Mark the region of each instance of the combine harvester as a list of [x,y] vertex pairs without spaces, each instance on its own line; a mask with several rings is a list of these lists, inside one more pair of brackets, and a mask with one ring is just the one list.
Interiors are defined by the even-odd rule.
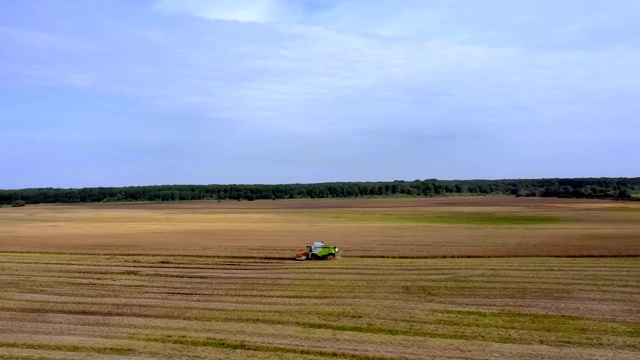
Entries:
[[334,259],[339,251],[338,247],[334,246],[326,245],[321,241],[317,241],[312,245],[307,245],[307,251],[296,255],[295,259],[300,261],[309,260],[330,260]]

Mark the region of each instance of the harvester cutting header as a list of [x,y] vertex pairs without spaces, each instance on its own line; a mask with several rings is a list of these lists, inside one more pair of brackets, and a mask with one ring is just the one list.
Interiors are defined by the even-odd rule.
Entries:
[[300,261],[309,260],[330,260],[334,259],[339,251],[338,247],[329,245],[325,245],[323,241],[317,241],[312,245],[307,245],[307,251],[296,255],[295,259]]

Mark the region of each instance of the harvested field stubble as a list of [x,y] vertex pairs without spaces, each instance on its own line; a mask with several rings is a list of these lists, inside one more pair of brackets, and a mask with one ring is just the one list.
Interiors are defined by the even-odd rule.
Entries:
[[[640,257],[640,203],[497,197],[464,198],[286,201],[101,204],[76,206],[32,206],[0,210],[0,359],[112,359],[117,358],[252,359],[434,359],[638,359],[640,353]],[[317,238],[341,247],[341,260],[297,263],[288,259]],[[495,257],[436,259],[427,257]]]
[[0,253],[0,354],[21,358],[76,358],[117,355],[132,358],[206,358],[317,359],[338,357],[348,359],[498,358],[631,359],[640,355],[640,260],[636,258],[570,259],[536,258],[500,259],[375,259],[350,258],[329,262],[266,261],[178,256],[127,256]]

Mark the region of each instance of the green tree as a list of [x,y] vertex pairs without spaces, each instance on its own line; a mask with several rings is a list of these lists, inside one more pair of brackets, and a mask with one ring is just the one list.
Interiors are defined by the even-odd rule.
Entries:
[[22,207],[26,206],[26,202],[23,200],[16,200],[10,205],[13,207]]
[[618,192],[617,197],[619,199],[628,199],[633,197],[628,193],[626,189],[623,189]]

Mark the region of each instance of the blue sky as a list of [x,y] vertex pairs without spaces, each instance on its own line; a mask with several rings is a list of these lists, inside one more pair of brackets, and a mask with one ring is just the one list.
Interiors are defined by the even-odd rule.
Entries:
[[639,176],[640,150],[640,2],[633,0],[483,0],[387,0],[219,0],[89,0],[0,0],[0,188],[112,186],[164,184],[265,183],[439,179]]

